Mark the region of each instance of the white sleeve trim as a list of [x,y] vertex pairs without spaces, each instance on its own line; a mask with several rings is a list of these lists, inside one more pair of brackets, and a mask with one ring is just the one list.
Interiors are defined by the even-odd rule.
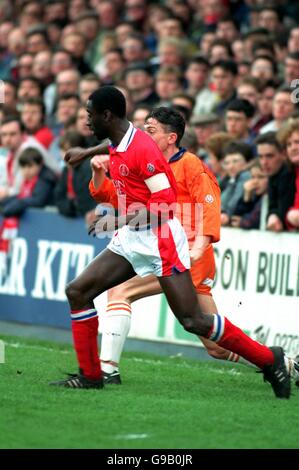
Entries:
[[171,186],[168,179],[167,175],[164,173],[159,173],[145,180],[145,184],[146,184],[151,193],[153,193],[166,189],[170,188]]

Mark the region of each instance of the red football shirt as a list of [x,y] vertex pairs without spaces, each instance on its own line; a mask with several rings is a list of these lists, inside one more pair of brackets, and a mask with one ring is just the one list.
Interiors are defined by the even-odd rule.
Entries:
[[[134,128],[131,122],[128,130],[117,147],[110,146],[109,150],[110,154],[110,174],[117,192],[119,200],[118,208],[121,208],[121,212],[128,212],[128,208],[134,204],[134,208],[145,206],[151,211],[151,204],[165,204],[170,205],[176,201],[176,182],[172,172],[162,153],[152,138],[139,129]],[[165,173],[169,181],[170,187],[157,192],[151,193],[145,182],[148,178],[161,173]]]

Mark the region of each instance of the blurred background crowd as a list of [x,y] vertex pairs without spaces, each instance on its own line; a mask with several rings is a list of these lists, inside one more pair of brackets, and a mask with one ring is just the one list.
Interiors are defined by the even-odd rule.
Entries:
[[98,144],[86,125],[86,99],[100,85],[111,84],[117,86],[126,96],[128,116],[135,126],[142,128],[148,112],[156,106],[172,106],[184,115],[187,125],[182,146],[195,153],[211,168],[217,177],[222,191],[222,226],[277,231],[297,231],[299,227],[299,2],[283,0],[170,0],[158,1],[136,0],[0,0],[0,77],[2,81],[0,105],[0,212],[7,218],[19,216],[29,207],[54,207],[66,217],[85,217],[86,223],[92,221],[95,204],[87,191],[91,172],[88,161],[73,169],[65,167],[63,156],[70,147],[86,147]]

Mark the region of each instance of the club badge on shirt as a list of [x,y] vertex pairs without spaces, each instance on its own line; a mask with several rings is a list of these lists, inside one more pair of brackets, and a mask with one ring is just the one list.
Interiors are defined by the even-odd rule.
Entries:
[[119,172],[121,176],[125,176],[124,177],[129,175],[129,169],[126,164],[121,164],[119,167]]
[[154,173],[155,169],[155,166],[153,164],[149,163],[148,162],[147,167],[148,172],[153,173]]
[[206,202],[211,204],[214,200],[213,196],[211,194],[207,194],[205,197],[205,200]]

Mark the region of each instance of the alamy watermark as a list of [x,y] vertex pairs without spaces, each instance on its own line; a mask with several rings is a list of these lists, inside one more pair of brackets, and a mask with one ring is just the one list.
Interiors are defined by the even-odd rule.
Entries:
[[299,78],[297,79],[292,80],[291,85],[290,83],[290,88],[294,89],[292,93],[291,94],[291,99],[292,103],[297,104],[299,103]]
[[0,80],[0,104],[3,104],[5,101],[4,84],[4,81],[2,80]]
[[0,340],[0,364],[6,363],[5,362],[5,345],[4,341]]
[[[134,215],[128,223],[118,225],[119,219],[119,215],[111,204],[104,204],[97,206],[95,213],[98,217],[94,224],[95,237],[100,238],[112,237],[115,231],[122,227],[123,225],[127,225],[132,230],[138,231],[142,230],[150,236],[151,229],[155,230],[159,226],[159,237],[168,239],[171,235],[169,226],[166,222],[174,217],[178,218],[185,231],[189,241],[194,240],[199,236],[203,235],[203,204],[186,202],[181,204],[175,203],[168,204],[166,203],[152,203],[146,206],[142,204],[132,204],[125,210],[122,213]],[[211,204],[215,201],[211,194],[206,197],[207,203]]]

